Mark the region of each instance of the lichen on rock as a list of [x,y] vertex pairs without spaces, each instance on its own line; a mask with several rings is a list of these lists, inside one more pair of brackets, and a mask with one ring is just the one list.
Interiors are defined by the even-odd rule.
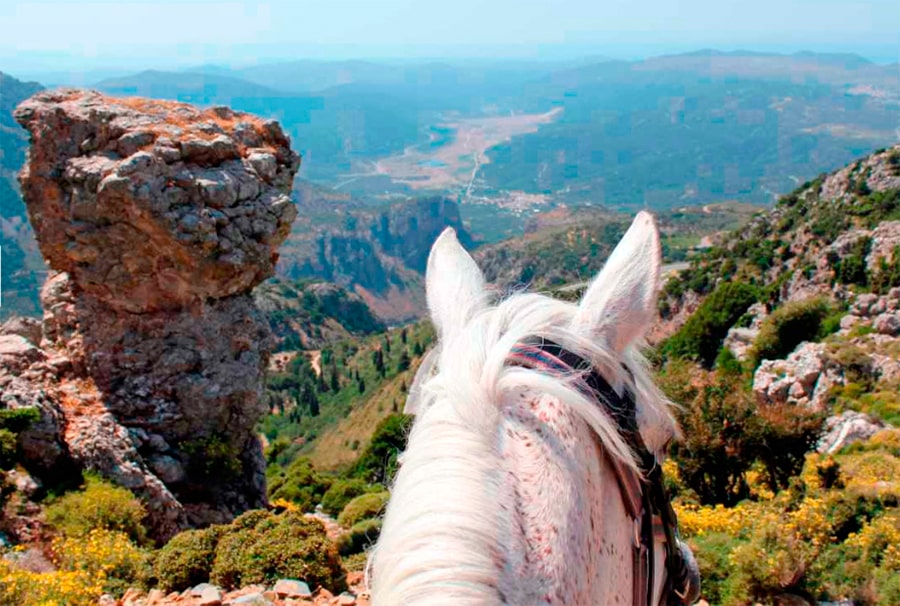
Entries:
[[278,124],[224,108],[201,110],[182,103],[107,97],[95,92],[67,90],[40,93],[19,106],[14,116],[32,135],[28,162],[21,175],[22,190],[42,253],[54,271],[42,291],[45,315],[39,344],[34,330],[18,325],[5,327],[0,372],[4,407],[38,406],[42,419],[22,437],[32,447],[28,465],[46,478],[73,468],[94,470],[133,490],[147,502],[154,534],[163,540],[186,526],[228,521],[235,514],[265,504],[264,460],[253,428],[265,409],[260,397],[272,339],[267,323],[253,302],[251,289],[274,273],[280,247],[297,213],[288,195],[300,160]]

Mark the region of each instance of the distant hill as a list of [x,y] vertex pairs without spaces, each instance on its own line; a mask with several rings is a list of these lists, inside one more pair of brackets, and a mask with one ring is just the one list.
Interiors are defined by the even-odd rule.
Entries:
[[191,73],[148,70],[130,76],[106,79],[96,83],[93,87],[111,95],[169,99],[200,105],[232,105],[246,99],[288,97],[288,94],[244,80],[225,75],[206,73]]
[[334,284],[308,281],[294,281],[272,278],[255,289],[254,298],[259,309],[267,315],[271,327],[278,341],[277,350],[314,350],[338,341],[366,335],[384,330],[384,324],[375,317],[361,298]]
[[40,84],[33,82],[23,82],[0,71],[0,253],[2,257],[2,306],[0,310],[0,320],[13,313],[36,316],[40,314],[38,289],[43,280],[44,264],[26,216],[26,209],[21,197],[17,180],[17,173],[24,162],[28,143],[27,133],[13,119],[12,112],[17,105],[43,88]]
[[[591,279],[603,266],[609,254],[621,238],[633,218],[630,213],[613,213],[606,209],[562,209],[534,218],[526,228],[528,232],[523,238],[515,238],[480,248],[475,256],[487,279],[503,291],[525,287],[540,290],[563,289],[576,295],[582,291],[576,285]],[[748,223],[761,207],[731,202],[700,207],[684,207],[658,213],[657,220],[662,236],[663,257],[666,263],[683,262],[703,246],[704,241],[718,233],[737,228]]]
[[730,199],[762,203],[825,170],[833,170],[860,155],[895,141],[900,100],[900,73],[860,59],[806,54],[792,56],[703,52],[631,62],[608,62],[555,73],[530,86],[522,102],[529,109],[549,101],[564,110],[558,121],[492,149],[480,175],[485,189],[513,189],[571,196],[580,191],[590,192],[595,202],[614,207],[643,207],[660,208]]
[[422,279],[431,244],[446,227],[454,227],[465,244],[472,245],[472,239],[462,223],[459,207],[455,201],[440,197],[415,198],[388,206],[354,208],[344,204],[329,206],[326,198],[314,197],[312,202],[301,206],[300,215],[289,238],[282,247],[278,274],[293,279],[316,279],[336,283],[361,296],[379,317],[390,322],[407,321],[418,317],[424,312],[424,292]]
[[618,208],[664,208],[732,199],[764,204],[798,183],[893,141],[900,101],[900,73],[856,56],[803,53],[789,55],[743,52],[701,51],[631,62],[599,59],[589,62],[470,61],[402,63],[296,61],[230,70],[213,66],[182,73],[152,72],[101,82],[97,86],[117,94],[141,94],[204,103],[226,103],[238,109],[276,118],[283,124],[304,157],[304,177],[370,198],[408,193],[408,184],[373,170],[376,161],[434,141],[434,127],[463,118],[539,113],[561,108],[558,118],[531,134],[517,136],[489,150],[474,179],[475,193],[488,199],[510,190],[542,194],[575,205],[585,200]]

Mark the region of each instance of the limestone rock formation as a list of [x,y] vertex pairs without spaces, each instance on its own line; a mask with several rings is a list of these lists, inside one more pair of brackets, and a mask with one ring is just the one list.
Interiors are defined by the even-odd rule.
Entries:
[[829,358],[826,345],[820,343],[802,342],[785,360],[763,360],[754,375],[753,391],[760,404],[779,404],[790,403],[810,407],[815,410],[823,410],[828,402],[829,393],[832,388],[845,382],[840,368]]
[[822,453],[831,454],[853,443],[867,440],[887,426],[883,422],[863,413],[848,410],[838,415],[829,417],[826,421],[824,434],[817,444],[817,450]]
[[55,273],[43,287],[44,318],[40,343],[33,328],[5,326],[0,341],[0,385],[4,407],[38,406],[43,418],[22,437],[31,470],[40,477],[58,476],[76,468],[94,470],[133,490],[148,503],[154,535],[164,539],[185,526],[225,521],[240,511],[264,505],[264,461],[253,428],[266,409],[261,400],[263,378],[272,341],[266,321],[254,304],[250,290],[273,273],[279,247],[297,213],[288,195],[299,161],[278,124],[220,107],[201,111],[185,104],[137,99],[114,99],[92,92],[68,90],[38,94],[20,106],[14,116],[31,134],[29,161],[21,175],[22,190],[42,253]]

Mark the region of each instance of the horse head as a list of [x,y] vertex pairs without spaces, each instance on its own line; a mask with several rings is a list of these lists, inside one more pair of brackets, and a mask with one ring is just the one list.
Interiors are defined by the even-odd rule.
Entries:
[[[433,245],[426,272],[427,301],[439,343],[424,361],[410,390],[407,411],[416,415],[383,524],[381,536],[370,560],[374,606],[451,605],[568,605],[692,603],[698,588],[692,557],[675,536],[674,519],[660,480],[658,461],[678,431],[667,401],[656,387],[639,348],[655,317],[661,267],[660,237],[651,214],[641,212],[577,305],[537,294],[517,293],[499,302],[472,258],[460,245],[451,229],[446,230]],[[678,583],[672,571],[681,564],[689,583]],[[666,533],[652,532],[667,516],[672,518]]]

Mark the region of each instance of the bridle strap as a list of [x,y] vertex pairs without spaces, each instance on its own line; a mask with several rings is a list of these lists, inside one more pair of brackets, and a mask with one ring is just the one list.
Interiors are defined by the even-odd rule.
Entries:
[[508,361],[512,365],[526,367],[559,377],[578,377],[576,385],[584,393],[595,400],[615,423],[624,440],[638,458],[640,475],[612,457],[606,457],[613,464],[625,508],[635,523],[633,604],[651,606],[655,575],[654,552],[656,533],[654,519],[658,518],[664,535],[666,555],[665,559],[666,577],[662,598],[668,606],[688,603],[689,588],[681,587],[679,592],[675,584],[686,581],[685,572],[686,567],[677,534],[677,520],[664,484],[661,468],[654,454],[647,449],[639,430],[636,405],[633,393],[627,388],[620,395],[589,361],[550,340],[539,337],[530,337],[518,343],[511,350]]

